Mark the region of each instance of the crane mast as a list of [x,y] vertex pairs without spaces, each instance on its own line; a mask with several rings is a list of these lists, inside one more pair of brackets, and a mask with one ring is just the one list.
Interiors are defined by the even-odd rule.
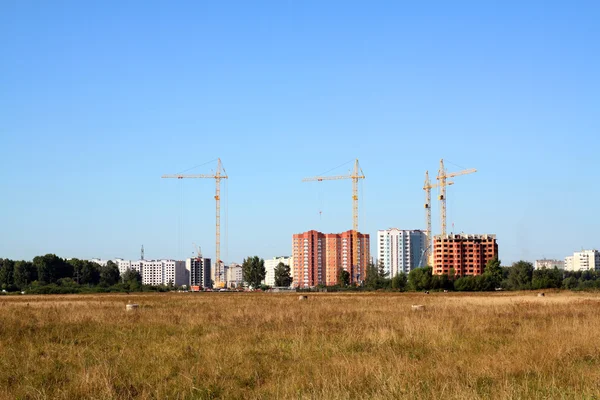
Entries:
[[[424,209],[425,207],[426,230],[426,238],[425,249],[426,259],[429,266],[433,266],[432,241],[432,233],[431,210],[431,189],[438,187],[439,183],[432,184],[429,177],[428,170],[425,174],[425,179],[423,189],[425,192],[425,202]],[[453,185],[455,182],[447,182],[447,185]]]
[[[359,164],[358,158],[357,160],[356,158],[353,171],[349,175],[333,176],[319,176],[303,179],[302,182],[315,181],[350,179],[352,180],[352,192],[353,212],[352,235],[352,258],[351,267],[352,269],[351,274],[356,282],[360,277],[358,272],[359,268],[358,263],[359,263],[358,250],[358,181],[365,178],[364,174]],[[361,254],[364,254],[364,249],[361,249]]]
[[217,287],[220,288],[224,286],[223,282],[221,280],[222,268],[221,264],[220,247],[220,189],[221,179],[227,179],[227,174],[223,172],[226,176],[221,175],[222,167],[221,161],[219,157],[218,164],[215,176],[216,187],[215,192],[216,214],[216,253],[215,276],[215,282]]
[[214,279],[216,287],[223,287],[225,283],[221,281],[221,275],[222,271],[221,267],[220,244],[220,185],[222,179],[228,179],[228,175],[222,165],[221,159],[217,158],[218,164],[215,174],[210,175],[202,174],[170,174],[164,175],[160,178],[191,179],[215,179],[216,187],[215,191],[216,213],[216,248],[215,253],[216,259],[214,271]]
[[[357,270],[359,270],[358,243],[358,179],[364,179],[364,175],[361,170],[359,176],[359,166],[358,159],[356,159],[354,169],[352,176],[353,188],[353,232],[352,230],[353,238],[353,252],[352,273],[355,274],[355,282],[361,277],[358,276]],[[364,254],[364,249],[361,248],[361,254]]]
[[446,235],[446,186],[452,184],[447,182],[447,179],[459,176],[473,173],[478,171],[475,169],[467,169],[460,171],[451,173],[447,173],[445,168],[443,159],[441,159],[437,178],[438,182],[437,185],[439,188],[440,213],[441,227],[441,235]]
[[431,249],[430,251],[431,241],[431,190],[432,186],[429,177],[428,171],[426,171],[425,176],[425,180],[423,188],[425,192],[425,202],[424,209],[425,207],[426,225],[426,239],[425,248],[426,258],[429,266],[431,263],[430,257]]

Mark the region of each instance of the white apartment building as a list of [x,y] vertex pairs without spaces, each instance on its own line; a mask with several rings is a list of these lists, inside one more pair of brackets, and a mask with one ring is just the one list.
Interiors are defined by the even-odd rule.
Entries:
[[[268,286],[275,286],[275,269],[280,262],[288,266],[292,265],[292,258],[288,256],[281,256],[279,257],[275,257],[272,259],[265,260],[264,262],[266,273],[263,283]],[[292,278],[294,273],[291,273]]]
[[600,270],[600,252],[594,249],[592,250],[583,250],[579,252],[575,252],[573,256],[569,256],[565,258],[565,270],[570,271]]
[[383,264],[384,270],[389,273],[389,278],[401,273],[408,273],[414,268],[424,266],[427,262],[423,255],[425,251],[426,241],[426,233],[420,230],[402,230],[395,228],[384,230],[379,230],[377,234],[378,257],[378,261]]
[[566,256],[565,259],[564,264],[565,262],[565,270],[568,271],[573,271],[573,256]]
[[[168,285],[170,282],[177,286],[187,284],[185,266],[185,262],[166,259],[160,260],[140,260],[134,261],[119,259],[114,259],[113,261],[118,266],[121,276],[129,269],[139,272],[142,277],[142,283],[146,285]],[[100,265],[105,266],[109,260],[91,259],[90,261],[98,263]]]
[[[116,259],[120,274],[122,275],[129,269],[133,269],[130,260]],[[141,273],[140,270],[140,266],[138,263],[137,269],[138,267],[137,271]]]
[[235,263],[231,263],[227,269],[227,287],[243,287],[243,278],[242,265]]
[[552,269],[555,267],[562,270],[565,269],[565,261],[561,260],[551,259],[541,259],[535,261],[534,268],[535,270],[546,269]]
[[189,286],[200,286],[203,288],[208,288],[212,287],[211,272],[211,258],[188,258],[186,261],[186,284]]

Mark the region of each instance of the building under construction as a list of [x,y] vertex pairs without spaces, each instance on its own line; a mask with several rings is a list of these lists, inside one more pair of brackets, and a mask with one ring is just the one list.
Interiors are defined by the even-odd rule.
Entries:
[[447,235],[438,235],[434,237],[434,257],[433,274],[437,275],[448,274],[453,270],[455,275],[459,276],[472,275],[478,275],[482,274],[488,261],[498,256],[498,247],[496,239],[496,235],[486,234],[481,235],[473,234],[449,234]]
[[186,270],[186,274],[187,284],[189,287],[198,286],[202,288],[212,288],[211,269],[211,259],[199,256],[194,258],[187,258],[185,266]]
[[[338,277],[340,270],[346,270],[350,275],[350,284],[359,284],[364,280],[366,269],[370,259],[370,239],[368,234],[355,233],[351,230],[337,234],[326,234],[312,230],[299,234],[293,234],[293,287],[313,287],[320,284],[329,285],[334,285],[338,283]],[[357,260],[353,260],[354,237],[358,238],[356,245]]]

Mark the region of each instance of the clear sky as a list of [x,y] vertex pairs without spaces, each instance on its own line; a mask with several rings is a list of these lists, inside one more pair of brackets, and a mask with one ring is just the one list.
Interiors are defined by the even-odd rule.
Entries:
[[[351,228],[351,181],[301,183],[303,177],[317,175],[358,157],[367,179],[361,185],[360,230],[371,234],[374,243],[378,228],[424,229],[423,182],[425,169],[435,176],[440,158],[448,160],[449,171],[477,167],[478,173],[458,178],[448,192],[448,223],[457,232],[497,234],[503,264],[517,260],[564,256],[582,248],[600,248],[600,215],[597,211],[600,137],[600,3],[596,1],[442,1],[436,2],[360,1],[54,1],[0,0],[0,257],[23,259],[51,252],[63,257],[138,258],[140,245],[144,243],[147,258],[183,258],[192,254],[192,242],[200,244],[206,256],[214,257],[214,180],[161,180],[161,174],[179,172],[220,157],[230,177],[223,205],[223,258],[228,263],[255,254],[265,258],[291,253],[291,234],[313,229],[335,233]],[[433,233],[439,233],[439,207],[433,200]],[[188,171],[209,174],[215,162]],[[329,173],[345,174],[352,165],[347,164]]]

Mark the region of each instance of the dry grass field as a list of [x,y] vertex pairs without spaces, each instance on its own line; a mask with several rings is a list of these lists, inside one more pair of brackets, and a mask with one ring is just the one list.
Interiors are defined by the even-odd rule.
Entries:
[[[308,301],[298,301],[297,294],[197,293],[122,295],[0,296],[0,397],[28,399],[228,398],[309,398],[313,399],[450,398],[598,398],[600,394],[600,294],[557,292],[539,298],[533,293],[455,294],[309,294]],[[125,312],[125,304],[129,301],[140,304],[138,311]],[[425,304],[425,311],[411,311],[411,304]]]

